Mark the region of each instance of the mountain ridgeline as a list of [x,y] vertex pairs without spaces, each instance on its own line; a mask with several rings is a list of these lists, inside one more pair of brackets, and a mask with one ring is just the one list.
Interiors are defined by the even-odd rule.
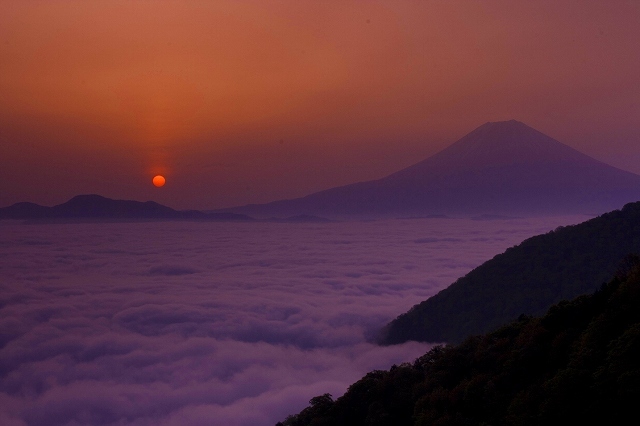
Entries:
[[594,291],[614,273],[627,254],[640,252],[640,202],[626,204],[623,209],[604,214],[581,224],[559,228],[551,232],[530,238],[479,266],[440,292],[398,317],[386,326],[380,335],[380,344],[395,344],[411,340],[434,342],[459,342],[468,336],[488,332],[522,314],[541,315],[554,303]]
[[344,395],[334,401],[329,393],[312,398],[308,407],[275,426],[327,426],[484,425],[507,426],[575,424],[630,424],[637,415],[636,404],[640,395],[640,266],[636,258],[594,294],[552,306],[542,318],[523,317],[487,335],[471,337],[457,346],[437,346],[414,362],[394,366],[388,371],[373,371],[351,386]]
[[640,199],[640,176],[612,167],[581,153],[518,121],[513,120],[502,122],[489,122],[479,127],[442,151],[414,165],[380,179],[333,188],[296,199],[278,201],[266,204],[244,206],[223,210],[258,217],[285,216],[305,214],[333,217],[401,217],[445,214],[463,216],[484,214],[519,215],[580,213],[599,214]]
[[414,165],[377,180],[356,183],[317,192],[301,198],[235,207],[208,212],[194,211],[177,211],[153,202],[140,203],[135,201],[111,200],[95,195],[81,195],[59,206],[45,207],[30,203],[20,203],[0,209],[0,219],[40,219],[83,218],[87,219],[202,220],[294,219],[300,221],[334,219],[374,219],[396,217],[413,217],[446,215],[462,217],[485,215],[496,215],[599,214],[640,199],[640,176],[605,164],[579,152],[520,122],[512,120],[503,122],[489,122],[477,128],[442,151]]
[[190,220],[213,221],[249,221],[253,219],[245,215],[233,213],[206,213],[195,210],[187,210],[179,211],[152,201],[142,202],[130,200],[114,200],[99,195],[91,194],[89,195],[79,195],[62,204],[50,207],[27,202],[17,203],[4,208],[0,208],[0,219],[9,219],[38,221],[57,220],[70,221],[83,220],[102,221],[107,220],[111,221],[130,220]]

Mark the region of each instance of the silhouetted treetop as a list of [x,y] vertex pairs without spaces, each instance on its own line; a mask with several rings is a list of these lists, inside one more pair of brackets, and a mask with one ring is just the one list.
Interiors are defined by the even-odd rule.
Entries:
[[456,346],[437,346],[410,364],[395,366],[388,371],[373,371],[351,386],[345,394],[334,401],[326,394],[312,399],[312,405],[296,415],[289,416],[282,425],[295,426],[318,425],[348,426],[371,425],[484,425],[507,426],[563,424],[626,424],[637,415],[635,406],[640,396],[640,264],[629,257],[625,270],[593,294],[556,304],[541,318],[523,316],[489,334],[468,338]]

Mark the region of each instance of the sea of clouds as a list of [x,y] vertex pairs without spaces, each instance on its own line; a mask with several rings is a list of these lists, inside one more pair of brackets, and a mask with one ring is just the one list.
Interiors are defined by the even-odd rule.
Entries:
[[429,349],[430,344],[414,343],[382,348],[369,342],[382,325],[442,289],[478,265],[528,237],[565,225],[582,221],[587,217],[557,217],[553,218],[499,220],[417,219],[312,224],[264,223],[202,223],[180,222],[77,224],[24,224],[0,221],[0,425],[14,425],[271,425],[306,406],[312,396],[329,393],[336,397],[367,372],[414,359]]

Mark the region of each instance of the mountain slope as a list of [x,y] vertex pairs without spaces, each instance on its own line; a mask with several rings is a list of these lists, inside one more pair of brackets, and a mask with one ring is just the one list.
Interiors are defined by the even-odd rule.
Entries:
[[93,194],[76,196],[64,203],[51,207],[41,206],[33,203],[23,202],[0,209],[0,219],[45,220],[179,220],[252,220],[249,216],[232,213],[204,213],[196,210],[178,211],[151,201],[143,202],[128,200],[115,200]]
[[635,403],[640,395],[640,265],[635,263],[594,294],[552,306],[543,318],[522,317],[490,334],[467,339],[458,346],[436,347],[413,363],[394,366],[388,371],[373,371],[349,387],[346,393],[335,401],[327,394],[312,398],[309,407],[281,422],[276,426],[453,425],[488,425],[625,424],[636,417]]
[[411,340],[438,342],[458,342],[470,335],[486,332],[523,314],[541,315],[554,303],[593,291],[615,272],[620,263],[630,253],[640,253],[640,202],[625,205],[622,210],[611,212],[577,225],[565,227],[549,233],[530,238],[479,266],[437,294],[415,306],[388,324],[382,334],[381,344],[393,344]]
[[352,184],[315,193],[302,198],[278,201],[266,204],[244,206],[225,210],[257,216],[283,216],[297,214],[309,214],[329,216],[386,216],[440,214],[600,213],[611,210],[628,202],[640,200],[640,176],[607,165],[581,153],[519,122],[513,121],[485,123],[439,153],[405,169],[378,180]]

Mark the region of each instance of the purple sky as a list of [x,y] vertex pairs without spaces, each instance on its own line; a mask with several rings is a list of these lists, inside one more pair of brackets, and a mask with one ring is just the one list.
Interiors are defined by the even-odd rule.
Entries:
[[[299,196],[330,187],[380,177],[422,160],[485,122],[517,119],[601,161],[640,174],[640,59],[637,42],[640,38],[640,3],[635,1],[404,1],[191,1],[3,0],[0,9],[0,207],[24,200],[47,205],[59,204],[80,193],[97,193],[113,198],[157,201],[175,208],[209,209]],[[168,178],[164,188],[152,187],[151,178],[159,172]]]

